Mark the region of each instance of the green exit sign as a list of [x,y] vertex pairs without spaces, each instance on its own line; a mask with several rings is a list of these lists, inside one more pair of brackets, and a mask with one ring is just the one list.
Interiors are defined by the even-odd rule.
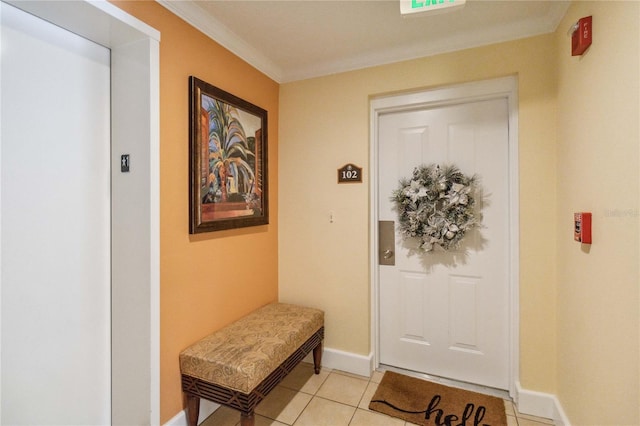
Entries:
[[463,6],[466,2],[466,0],[400,0],[400,9],[402,15],[422,13]]

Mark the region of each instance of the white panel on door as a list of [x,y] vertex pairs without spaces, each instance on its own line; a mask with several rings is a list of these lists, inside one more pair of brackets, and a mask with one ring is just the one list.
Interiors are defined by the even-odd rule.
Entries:
[[425,281],[425,275],[415,273],[401,272],[400,285],[401,300],[403,316],[401,336],[405,340],[409,340],[422,343],[428,343],[427,328],[427,314],[425,306],[428,304],[428,296]]
[[449,162],[455,162],[455,165],[464,173],[470,175],[476,173],[476,153],[477,145],[475,142],[475,125],[465,124],[451,124],[448,129],[449,140],[448,153]]
[[399,132],[399,146],[402,147],[398,150],[399,156],[399,167],[404,170],[411,170],[420,164],[420,160],[423,156],[423,152],[428,151],[429,147],[429,127],[417,127],[419,128],[403,129]]
[[477,289],[480,280],[476,277],[470,277],[451,275],[449,281],[450,306],[449,309],[449,323],[450,349],[457,350],[475,352],[480,352],[478,345],[479,340],[478,335],[478,304]]

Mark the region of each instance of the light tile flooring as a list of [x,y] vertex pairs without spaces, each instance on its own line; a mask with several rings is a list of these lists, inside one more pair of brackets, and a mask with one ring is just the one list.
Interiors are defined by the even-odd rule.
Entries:
[[[370,378],[354,375],[336,370],[322,369],[319,375],[315,375],[311,364],[302,362],[256,407],[256,426],[412,426],[410,423],[369,410],[368,405],[384,373],[379,370]],[[513,403],[509,400],[505,400],[508,426],[539,426],[554,425],[551,420],[524,415],[517,412]],[[240,415],[238,411],[222,406],[201,424],[205,426],[237,426],[240,421]]]

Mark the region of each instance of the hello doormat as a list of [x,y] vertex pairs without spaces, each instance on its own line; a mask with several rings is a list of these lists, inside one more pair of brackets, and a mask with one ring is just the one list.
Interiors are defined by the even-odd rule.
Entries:
[[499,398],[465,390],[454,388],[388,371],[386,371],[369,405],[369,409],[376,411],[420,425],[433,426],[507,426],[504,401]]

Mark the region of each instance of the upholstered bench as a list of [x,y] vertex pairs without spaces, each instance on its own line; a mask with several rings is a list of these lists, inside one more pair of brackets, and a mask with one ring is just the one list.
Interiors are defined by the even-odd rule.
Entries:
[[320,310],[288,304],[274,303],[263,307],[195,343],[180,353],[180,366],[182,378],[182,389],[187,399],[187,418],[189,426],[196,426],[198,421],[200,397],[241,411],[241,426],[253,426],[255,421],[254,410],[258,403],[309,353],[313,351],[315,374],[319,374],[324,334],[324,313]]

